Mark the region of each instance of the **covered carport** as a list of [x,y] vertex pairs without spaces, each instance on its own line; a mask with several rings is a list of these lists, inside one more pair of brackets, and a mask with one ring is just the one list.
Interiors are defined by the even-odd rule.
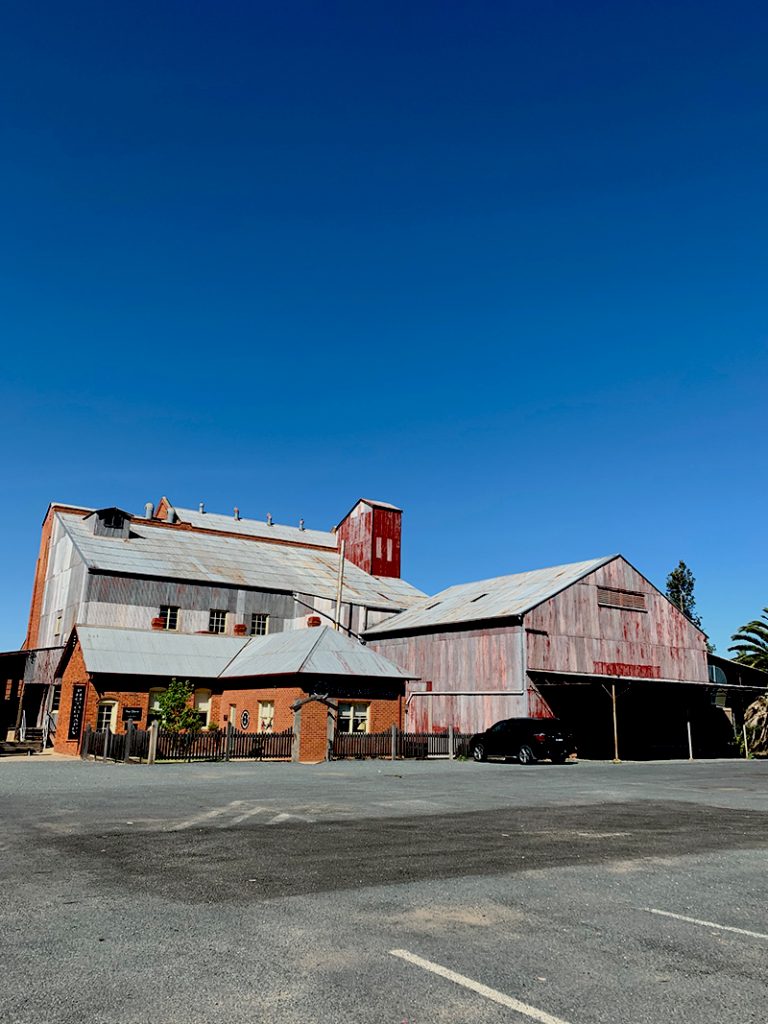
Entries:
[[739,752],[736,736],[745,708],[764,688],[723,684],[718,685],[629,678],[542,674],[531,672],[536,687],[553,714],[560,719],[573,734],[579,755],[586,758],[641,760],[709,757],[737,756]]

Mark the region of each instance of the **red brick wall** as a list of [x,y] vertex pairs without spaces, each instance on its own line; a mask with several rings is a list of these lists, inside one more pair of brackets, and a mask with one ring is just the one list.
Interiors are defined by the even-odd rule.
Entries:
[[23,649],[35,648],[38,644],[38,636],[48,561],[52,529],[54,518],[54,510],[50,508],[43,524],[39,554],[36,566],[27,634],[23,645]]
[[247,731],[254,732],[258,730],[258,705],[260,701],[275,701],[274,732],[281,732],[293,727],[293,712],[290,704],[307,694],[299,687],[273,687],[255,689],[228,689],[223,691],[220,698],[220,717],[216,719],[224,728],[227,724],[230,703],[236,705],[236,719],[233,723],[234,728],[241,730],[240,716],[244,709],[250,713],[250,723]]

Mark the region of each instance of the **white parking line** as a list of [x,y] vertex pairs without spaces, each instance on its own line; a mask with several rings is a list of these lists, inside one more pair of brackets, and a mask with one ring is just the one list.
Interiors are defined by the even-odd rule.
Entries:
[[760,939],[768,940],[768,934],[761,933],[708,921],[677,914],[671,912],[653,908],[643,908],[649,913],[662,916],[705,927],[717,929]]
[[476,981],[435,963],[402,949],[392,949],[390,954],[479,994],[486,998],[543,1024],[569,1024],[563,1019],[556,1017]]
[[174,825],[167,829],[167,831],[175,831],[185,829],[209,820],[216,817],[222,816],[239,808],[243,805],[244,801],[240,800],[236,800],[223,807],[216,808],[207,812],[202,813]]

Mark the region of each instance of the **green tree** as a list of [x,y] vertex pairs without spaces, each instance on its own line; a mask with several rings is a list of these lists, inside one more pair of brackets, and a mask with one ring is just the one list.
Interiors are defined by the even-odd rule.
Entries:
[[171,732],[195,732],[201,728],[200,716],[191,703],[193,689],[189,681],[177,680],[174,676],[167,689],[158,697],[158,704],[160,712],[160,726]]
[[731,638],[735,643],[728,650],[736,653],[735,660],[743,664],[768,672],[768,608],[764,608],[761,619],[753,620],[740,628]]
[[694,611],[696,602],[694,595],[695,578],[689,567],[681,560],[676,568],[668,574],[666,584],[666,595],[695,626],[702,628],[700,616]]

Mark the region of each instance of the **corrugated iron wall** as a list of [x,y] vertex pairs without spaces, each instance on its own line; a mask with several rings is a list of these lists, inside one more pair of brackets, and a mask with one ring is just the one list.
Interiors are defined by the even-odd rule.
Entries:
[[[596,675],[618,675],[692,682],[708,682],[705,637],[682,614],[623,559],[617,558],[528,613],[525,619],[529,670]],[[598,602],[598,586],[644,595],[645,610],[601,606]]]

